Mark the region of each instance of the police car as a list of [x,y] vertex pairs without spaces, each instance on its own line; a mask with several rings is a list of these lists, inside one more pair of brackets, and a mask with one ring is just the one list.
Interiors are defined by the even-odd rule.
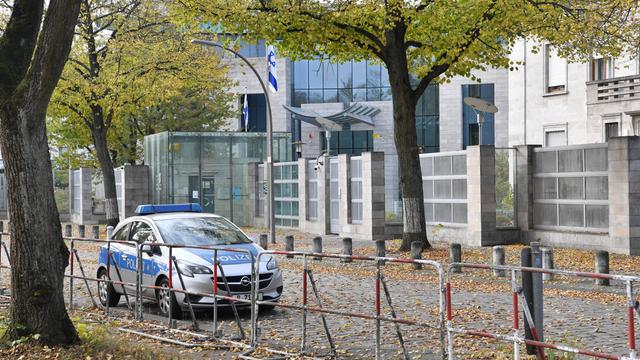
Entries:
[[[250,251],[254,258],[263,250],[235,225],[225,218],[214,214],[202,213],[199,204],[172,204],[168,205],[140,205],[136,211],[137,215],[120,222],[113,232],[112,240],[131,241],[131,245],[116,243],[110,243],[112,259],[109,269],[111,280],[117,281],[121,278],[124,283],[136,284],[137,252],[135,244],[152,243],[191,246],[217,246]],[[186,248],[173,248],[172,254],[180,271],[186,292],[213,294],[213,250]],[[250,299],[252,259],[248,254],[223,250],[218,252],[218,263],[224,272],[230,292],[226,288],[220,271],[218,271],[218,294]],[[164,290],[143,288],[143,298],[157,302],[161,314],[168,317],[170,310],[173,318],[180,318],[183,310],[187,308],[189,299],[194,308],[213,307],[213,297],[190,295]],[[162,246],[143,245],[143,285],[153,285],[165,288],[169,287],[169,248]],[[274,257],[262,255],[259,266],[259,300],[278,301],[283,291],[282,273]],[[103,306],[116,306],[125,290],[129,296],[135,294],[135,285],[109,284],[107,272],[107,246],[103,245],[100,252],[97,277],[103,281],[98,282],[99,299]],[[182,290],[182,285],[176,269],[173,265],[172,288]],[[218,298],[218,306],[229,306],[231,302]],[[235,302],[241,306],[247,303]]]

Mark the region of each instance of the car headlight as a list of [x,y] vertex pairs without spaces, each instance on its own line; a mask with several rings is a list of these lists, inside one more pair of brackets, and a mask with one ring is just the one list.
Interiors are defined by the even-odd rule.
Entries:
[[177,265],[182,275],[189,277],[194,277],[194,274],[213,274],[212,270],[206,266],[194,264],[183,260],[177,261]]
[[267,263],[266,268],[267,266],[267,270],[273,270],[278,268],[278,264],[276,259],[274,258],[276,257],[271,256],[271,257]]

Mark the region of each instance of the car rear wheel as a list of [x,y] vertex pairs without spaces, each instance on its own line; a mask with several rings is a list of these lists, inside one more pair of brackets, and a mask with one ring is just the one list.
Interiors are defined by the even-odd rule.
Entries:
[[171,312],[171,314],[173,319],[182,319],[182,310],[177,301],[174,293],[169,291],[169,282],[167,278],[163,278],[160,282],[158,286],[163,288],[156,290],[156,295],[158,303],[159,308],[161,315],[168,317]]
[[100,303],[104,306],[112,307],[117,306],[120,300],[121,294],[117,293],[112,283],[109,282],[109,278],[105,269],[101,269],[99,272],[98,277],[101,281],[98,282],[98,294]]

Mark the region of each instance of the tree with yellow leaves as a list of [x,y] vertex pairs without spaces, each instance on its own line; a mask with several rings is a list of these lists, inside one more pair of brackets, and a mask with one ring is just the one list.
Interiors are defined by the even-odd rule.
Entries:
[[73,48],[49,109],[49,125],[53,141],[56,146],[67,148],[66,157],[83,154],[96,159],[103,174],[105,190],[105,205],[108,224],[115,225],[118,221],[118,208],[113,167],[126,162],[135,162],[137,155],[137,142],[144,135],[165,130],[181,130],[188,126],[190,130],[215,129],[230,113],[228,87],[225,68],[214,54],[189,45],[187,35],[170,23],[161,3],[150,0],[84,0],[82,5]]
[[336,61],[378,59],[387,67],[393,100],[394,138],[400,164],[400,184],[403,201],[404,223],[402,250],[409,250],[411,242],[420,241],[428,248],[423,200],[422,177],[419,161],[415,122],[416,102],[430,84],[446,81],[456,75],[471,77],[471,70],[492,67],[513,67],[518,65],[509,61],[509,52],[518,39],[531,38],[552,43],[561,49],[559,53],[570,58],[588,57],[594,53],[615,55],[621,51],[633,26],[632,16],[638,3],[631,0],[556,0],[477,0],[455,1],[413,0],[247,0],[240,1],[218,0],[174,0],[173,12],[182,16],[182,25],[199,26],[203,23],[218,24],[228,32],[241,33],[248,38],[261,38],[278,45],[280,52],[293,58],[309,58],[317,56],[327,56]]

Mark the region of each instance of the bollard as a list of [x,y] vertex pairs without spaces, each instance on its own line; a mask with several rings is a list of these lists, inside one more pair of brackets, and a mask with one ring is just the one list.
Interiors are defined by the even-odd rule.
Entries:
[[[346,237],[342,239],[343,249],[343,255],[353,256],[352,255],[352,238],[348,237]],[[346,258],[341,261],[345,262],[350,262],[353,260],[349,258]]]
[[[492,262],[495,267],[495,265],[504,266],[505,264],[505,250],[503,246],[494,246],[493,249],[492,258]],[[505,277],[506,275],[506,271],[502,269],[493,269],[493,275],[499,277]]]
[[[609,274],[609,253],[606,251],[597,251],[595,261],[596,273]],[[610,286],[610,279],[596,279],[596,285],[603,286]]]
[[66,224],[65,227],[65,237],[71,237],[72,235],[72,225],[70,224]]
[[112,226],[107,226],[106,228],[106,232],[107,240],[111,240],[112,238],[114,227]]
[[86,233],[85,232],[85,225],[79,225],[78,228],[78,233],[80,238],[85,238]]
[[[420,260],[421,258],[421,254],[423,246],[422,242],[419,241],[415,241],[411,243],[411,255],[412,259],[416,260]],[[422,264],[417,263],[413,263],[413,269],[418,270],[422,269]]]
[[385,240],[377,240],[376,243],[376,256],[379,257],[386,257]]
[[99,239],[100,237],[100,230],[98,225],[94,225],[93,227],[92,225],[92,238],[95,239]]
[[[449,252],[450,256],[450,262],[453,263],[461,263],[462,261],[462,252],[461,245],[457,243],[452,243],[450,246]],[[452,273],[461,273],[463,269],[459,266],[455,266],[451,269]]]
[[[550,269],[550,270],[554,269],[553,250],[552,248],[548,247],[545,247],[541,248],[543,264],[543,269]],[[553,280],[553,274],[549,273],[543,273],[542,277],[543,281]]]
[[[322,253],[322,237],[318,236],[313,238],[313,246],[312,251],[315,253]],[[313,259],[316,260],[320,261],[322,257],[318,257],[314,256]]]
[[268,235],[266,234],[260,234],[259,237],[259,244],[264,250],[268,250]]
[[[291,235],[287,235],[285,238],[285,250],[288,251],[293,252],[294,250],[294,237]],[[292,258],[295,256],[291,255],[286,255],[287,258]]]

